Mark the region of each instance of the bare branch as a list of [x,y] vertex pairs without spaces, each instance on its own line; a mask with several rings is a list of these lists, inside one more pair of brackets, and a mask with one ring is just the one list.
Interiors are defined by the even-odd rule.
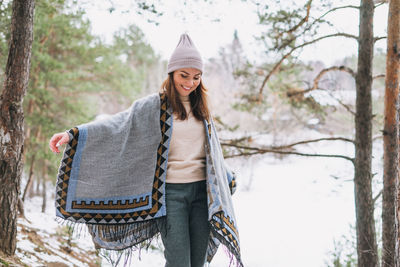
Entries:
[[373,203],[375,203],[379,198],[382,194],[383,193],[383,189],[381,189],[379,193],[373,198]]
[[346,8],[358,9],[359,11],[360,7],[361,6],[349,5],[344,5],[346,6],[341,6],[333,8],[329,10],[319,17],[318,20],[322,19],[324,17],[328,14],[341,9],[348,9]]
[[377,139],[382,139],[383,137],[383,135],[381,134],[377,135],[372,137],[372,141],[379,140]]
[[316,19],[313,23],[315,23],[315,22],[320,20],[326,16],[327,15],[331,13],[341,9],[345,9],[349,8],[358,9],[359,11],[360,7],[358,6],[351,5],[347,5],[345,6],[341,6],[333,8],[329,10]]
[[360,9],[360,7],[359,6],[349,5],[345,5],[347,6],[342,6],[334,8],[331,9],[326,12],[312,22],[306,29],[307,30],[309,30],[314,24],[318,22],[322,19],[327,15],[335,11],[342,9],[352,8],[355,9]]
[[293,149],[294,146],[305,144],[314,143],[322,141],[342,141],[349,142],[354,144],[354,140],[342,137],[333,137],[323,138],[308,140],[301,141],[286,145],[280,146],[274,146],[269,148],[265,148],[255,147],[243,145],[238,144],[238,140],[247,140],[251,138],[245,136],[244,138],[240,138],[236,140],[229,140],[229,142],[221,142],[222,146],[232,147],[243,150],[251,150],[251,152],[244,152],[240,150],[238,154],[228,155],[227,157],[249,156],[252,155],[269,153],[282,154],[291,154],[305,156],[328,157],[344,158],[348,160],[353,161],[353,159],[349,157],[342,155],[317,154],[313,154],[303,153],[291,150],[288,151],[288,149]]
[[383,0],[379,1],[375,1],[379,3],[375,5],[374,8],[375,9],[384,4],[389,2],[389,0]]
[[336,158],[340,158],[348,160],[354,163],[354,159],[343,155],[329,154],[318,154],[304,153],[293,151],[285,151],[273,149],[262,149],[254,147],[250,147],[237,145],[221,144],[227,146],[232,146],[236,148],[248,150],[250,150],[253,152],[241,152],[237,154],[228,155],[224,158],[229,158],[243,156],[249,156],[258,154],[273,153],[278,154],[295,155],[311,157],[323,157]]
[[337,11],[337,10],[349,8],[359,9],[359,6],[349,5],[345,5],[347,6],[342,6],[334,8],[331,9],[326,12],[319,17],[315,19],[314,20],[314,21],[307,26],[300,35],[295,36],[290,40],[285,43],[288,44],[289,44],[301,35],[305,33],[311,29],[313,25],[317,24],[316,23],[321,21],[324,17],[330,13]]
[[245,137],[241,137],[236,139],[225,139],[219,138],[220,142],[222,143],[231,144],[238,144],[242,142],[252,142],[250,141],[254,138],[251,136],[243,136]]
[[[342,141],[349,142],[354,144],[355,141],[351,139],[343,137],[327,137],[325,138],[321,138],[301,141],[286,145],[278,146],[273,146],[270,148],[275,149],[281,149],[293,147],[297,145],[312,143],[323,141]],[[235,139],[227,139],[229,140],[220,139],[221,141],[221,145],[226,145],[228,146],[235,145],[243,141],[248,141],[254,139],[250,136],[245,136]]]
[[373,79],[384,78],[385,78],[385,74],[381,74],[373,76]]
[[330,91],[326,90],[327,93],[333,98],[343,107],[350,113],[355,116],[355,112],[347,105],[344,103],[338,98],[333,95]]
[[[305,28],[302,32],[302,33],[286,41],[285,43],[278,47],[275,47],[281,49],[291,43],[300,36],[304,34],[311,29],[313,25],[314,25],[318,22],[320,22],[323,17],[332,12],[342,9],[348,8],[352,8],[359,9],[359,6],[349,5],[345,5],[347,6],[344,6],[333,8],[329,10],[325,13],[321,15],[321,16],[317,18]],[[284,32],[278,35],[279,37],[283,35],[283,34],[287,32]],[[287,31],[288,33],[292,33],[294,31]],[[295,30],[299,27],[294,26]],[[310,18],[306,16],[307,20],[308,19]],[[309,14],[309,9],[308,12]]]
[[354,144],[355,142],[354,140],[343,137],[330,137],[326,138],[320,138],[316,139],[308,140],[301,141],[287,145],[279,146],[274,146],[271,148],[276,149],[281,149],[295,147],[293,146],[304,144],[314,143],[322,141],[342,141],[349,142]]
[[375,37],[374,39],[374,43],[380,40],[387,39],[387,36],[381,36],[379,37]]
[[276,63],[272,69],[267,75],[264,80],[259,90],[259,101],[261,101],[262,97],[263,90],[266,84],[270,78],[280,67],[285,59],[287,58],[296,50],[325,39],[333,37],[343,37],[350,38],[358,40],[357,36],[345,33],[334,33],[336,34],[331,34],[323,36],[307,42],[305,42],[302,44],[294,47],[287,53]]
[[[353,77],[355,77],[355,73],[351,68],[344,66],[332,66],[334,67],[327,68],[320,71],[320,72],[316,77],[313,82],[313,87],[306,89],[302,90],[298,90],[287,92],[287,97],[292,97],[300,94],[304,94],[317,89],[326,91],[326,92],[351,114],[355,116],[355,113],[349,106],[344,103],[338,98],[333,95],[329,90],[320,88],[318,84],[320,80],[324,74],[330,71],[343,71],[348,73]],[[373,76],[373,79],[385,78],[385,74],[381,74]]]
[[287,96],[290,97],[300,94],[304,94],[317,89],[319,88],[319,82],[324,74],[331,71],[341,71],[349,73],[352,77],[355,77],[355,72],[350,68],[346,66],[331,66],[333,67],[326,68],[320,71],[318,75],[315,78],[313,82],[313,86],[310,88],[303,90],[299,90],[287,93]]
[[331,71],[341,71],[349,73],[352,77],[355,77],[356,74],[355,73],[350,67],[345,66],[341,65],[343,66],[334,66],[321,70],[314,80],[312,89],[317,89],[319,84],[319,82],[323,75]]

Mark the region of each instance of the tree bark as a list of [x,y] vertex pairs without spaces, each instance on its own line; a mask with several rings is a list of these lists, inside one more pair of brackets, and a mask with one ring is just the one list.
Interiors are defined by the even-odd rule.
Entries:
[[[399,159],[399,141],[398,137],[399,131],[399,121],[397,108],[399,99],[399,75],[400,61],[398,48],[400,48],[400,0],[391,0],[389,5],[388,24],[388,34],[387,47],[385,93],[384,124],[383,138],[384,144],[384,163],[383,186],[382,221],[382,267],[390,267],[395,266],[396,262],[400,255],[396,249],[396,233],[398,239],[398,233],[396,229],[396,185],[398,182],[399,169],[398,171]],[[396,265],[399,266],[399,261]]]
[[372,66],[374,39],[373,32],[373,26],[374,4],[373,0],[361,0],[360,9],[358,61],[358,67],[356,77],[356,105],[355,126],[356,130],[355,155],[355,172],[354,176],[355,194],[357,240],[358,267],[375,267],[379,266],[374,217],[374,207],[373,203],[371,182],[372,178],[371,168],[372,154],[372,99],[371,95],[372,81]]
[[22,102],[25,95],[28,82],[33,34],[34,0],[14,0],[12,6],[11,29],[11,37],[9,45],[9,51],[5,74],[4,86],[0,99],[0,205],[0,251],[8,255],[14,255],[16,247],[17,219],[17,207],[23,163],[22,159],[23,155],[24,127],[23,129],[23,109]]

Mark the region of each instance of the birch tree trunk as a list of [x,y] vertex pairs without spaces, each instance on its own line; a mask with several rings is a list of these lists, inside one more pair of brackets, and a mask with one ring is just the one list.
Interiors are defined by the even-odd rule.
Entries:
[[17,221],[17,207],[23,163],[22,159],[23,153],[24,130],[23,125],[24,121],[22,104],[28,83],[33,33],[34,0],[14,0],[12,8],[11,29],[11,37],[9,45],[9,51],[7,64],[5,70],[5,75],[4,86],[0,98],[0,208],[0,250],[7,255],[14,255],[16,247]]

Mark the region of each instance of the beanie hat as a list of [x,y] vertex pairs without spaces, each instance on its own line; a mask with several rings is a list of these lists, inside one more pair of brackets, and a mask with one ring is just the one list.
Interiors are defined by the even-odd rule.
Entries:
[[167,72],[170,73],[178,69],[185,68],[194,68],[203,71],[203,62],[200,53],[199,53],[189,35],[185,33],[181,35],[179,42],[172,55],[169,60],[167,68]]

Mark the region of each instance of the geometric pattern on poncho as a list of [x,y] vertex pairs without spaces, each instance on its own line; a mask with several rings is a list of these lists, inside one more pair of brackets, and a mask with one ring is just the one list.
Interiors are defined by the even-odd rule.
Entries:
[[[207,261],[210,262],[216,253],[219,245],[221,243],[234,255],[237,260],[237,266],[243,266],[241,259],[240,253],[239,234],[234,222],[224,211],[221,206],[219,211],[213,214],[210,221],[211,229],[207,252]],[[206,153],[208,180],[208,206],[218,205],[211,196],[218,194],[217,192],[214,193],[210,192],[214,187],[212,183],[217,184],[217,179],[214,178],[216,173],[213,165],[213,161],[211,157],[210,144],[206,145]],[[236,185],[236,176],[232,173],[231,181],[228,183],[231,194],[235,191]],[[211,125],[207,120],[208,138],[207,138],[210,143],[211,131]]]
[[224,244],[236,257],[238,259],[240,259],[240,248],[238,242],[238,232],[234,223],[222,210],[221,212],[214,214],[211,221],[212,230],[220,242]]
[[[66,209],[68,190],[68,185],[71,174],[72,165],[78,144],[79,130],[75,127],[68,132],[72,134],[72,140],[67,144],[58,175],[58,183],[56,187],[56,209],[67,219],[71,221],[83,223],[106,224],[118,224],[135,222],[153,218],[162,207],[161,199],[163,195],[162,190],[163,182],[161,178],[167,167],[166,156],[167,147],[169,137],[168,130],[171,126],[171,115],[168,109],[166,94],[160,94],[160,114],[161,140],[157,150],[157,162],[154,176],[152,192],[152,206],[148,209],[134,212],[106,213],[101,213],[81,212],[69,213]],[[81,202],[79,208],[86,207],[89,211],[93,206],[93,209],[113,209],[114,205],[116,210],[126,207],[130,207],[136,203],[137,206],[148,204],[148,200],[144,199],[142,204],[137,202],[129,203],[127,202],[123,203],[119,202],[115,203],[111,201],[105,203],[101,201],[97,204],[93,202],[89,203]]]

